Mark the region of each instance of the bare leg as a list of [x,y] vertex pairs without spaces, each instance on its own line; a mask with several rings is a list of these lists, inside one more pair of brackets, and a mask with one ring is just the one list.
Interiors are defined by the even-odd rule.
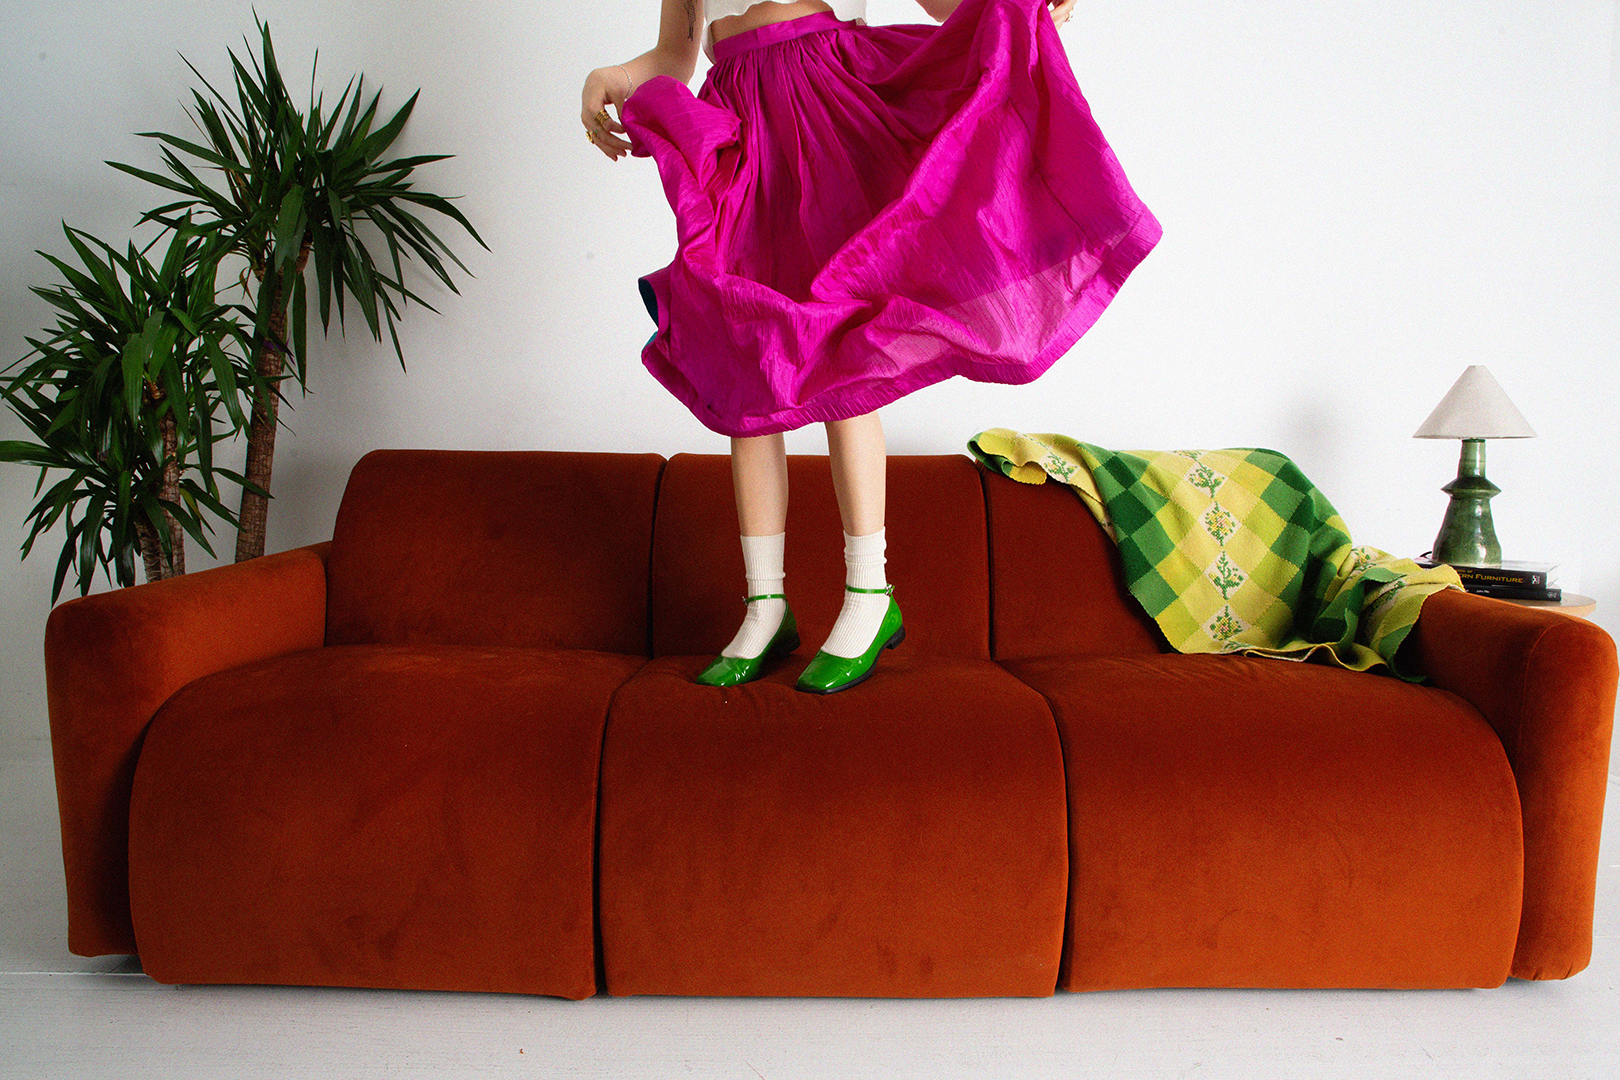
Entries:
[[880,419],[876,411],[859,416],[826,423],[832,477],[845,533],[858,536],[871,534],[884,527],[886,494],[886,448]]
[[783,624],[787,609],[784,593],[783,560],[788,489],[788,479],[783,435],[779,434],[732,439],[731,465],[744,560],[748,595],[768,596],[772,598],[750,601],[740,630],[722,651],[722,656],[737,658],[756,658],[768,647]]
[[740,532],[746,536],[773,535],[784,531],[788,500],[788,477],[783,434],[731,439],[731,463]]

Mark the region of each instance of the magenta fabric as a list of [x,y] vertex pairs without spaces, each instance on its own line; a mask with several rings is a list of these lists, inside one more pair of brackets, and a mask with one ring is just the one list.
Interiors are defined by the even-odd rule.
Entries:
[[709,428],[729,436],[756,436],[861,414],[955,374],[981,382],[1026,383],[1046,371],[1091,326],[1161,235],[1160,225],[1135,194],[1088,110],[1044,0],[965,0],[943,24],[863,25],[823,11],[743,31],[715,43],[715,61],[697,95],[671,76],[656,76],[637,86],[620,113],[635,155],[654,158],[678,226],[673,262],[638,279],[641,295],[658,326],[641,351],[644,366]]

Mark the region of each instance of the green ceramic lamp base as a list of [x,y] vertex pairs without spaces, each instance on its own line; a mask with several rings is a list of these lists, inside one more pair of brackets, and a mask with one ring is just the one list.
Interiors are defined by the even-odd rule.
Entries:
[[1434,543],[1433,557],[1436,561],[1454,565],[1495,566],[1501,563],[1501,549],[1494,530],[1489,501],[1502,490],[1485,477],[1485,439],[1464,439],[1457,478],[1442,488],[1452,497]]

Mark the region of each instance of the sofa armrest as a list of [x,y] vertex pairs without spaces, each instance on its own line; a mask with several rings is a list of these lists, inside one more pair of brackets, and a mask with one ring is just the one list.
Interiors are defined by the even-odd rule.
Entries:
[[1524,900],[1512,975],[1524,979],[1565,978],[1585,968],[1591,957],[1597,865],[1616,698],[1617,663],[1615,642],[1601,627],[1576,617],[1449,590],[1427,598],[1410,643],[1417,666],[1438,687],[1456,693],[1475,706],[1498,733],[1516,777],[1523,819]]
[[321,646],[324,641],[328,541],[260,558],[154,582],[68,600],[55,607],[48,618],[44,644],[48,709],[60,815],[68,903],[70,951],[85,956],[137,952],[129,911],[127,847],[131,788],[139,749],[148,723],[172,693],[199,677],[270,656]]

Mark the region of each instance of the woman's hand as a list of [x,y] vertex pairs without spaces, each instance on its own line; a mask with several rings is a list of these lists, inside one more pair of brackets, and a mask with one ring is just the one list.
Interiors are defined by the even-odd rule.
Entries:
[[585,82],[582,95],[582,121],[591,140],[610,159],[616,160],[631,150],[630,143],[613,133],[626,131],[623,125],[608,113],[606,107],[610,101],[621,116],[624,103],[631,89],[629,75],[619,65],[612,65],[591,71]]
[[1056,26],[1060,28],[1068,21],[1078,0],[1047,0],[1051,7],[1051,14]]

